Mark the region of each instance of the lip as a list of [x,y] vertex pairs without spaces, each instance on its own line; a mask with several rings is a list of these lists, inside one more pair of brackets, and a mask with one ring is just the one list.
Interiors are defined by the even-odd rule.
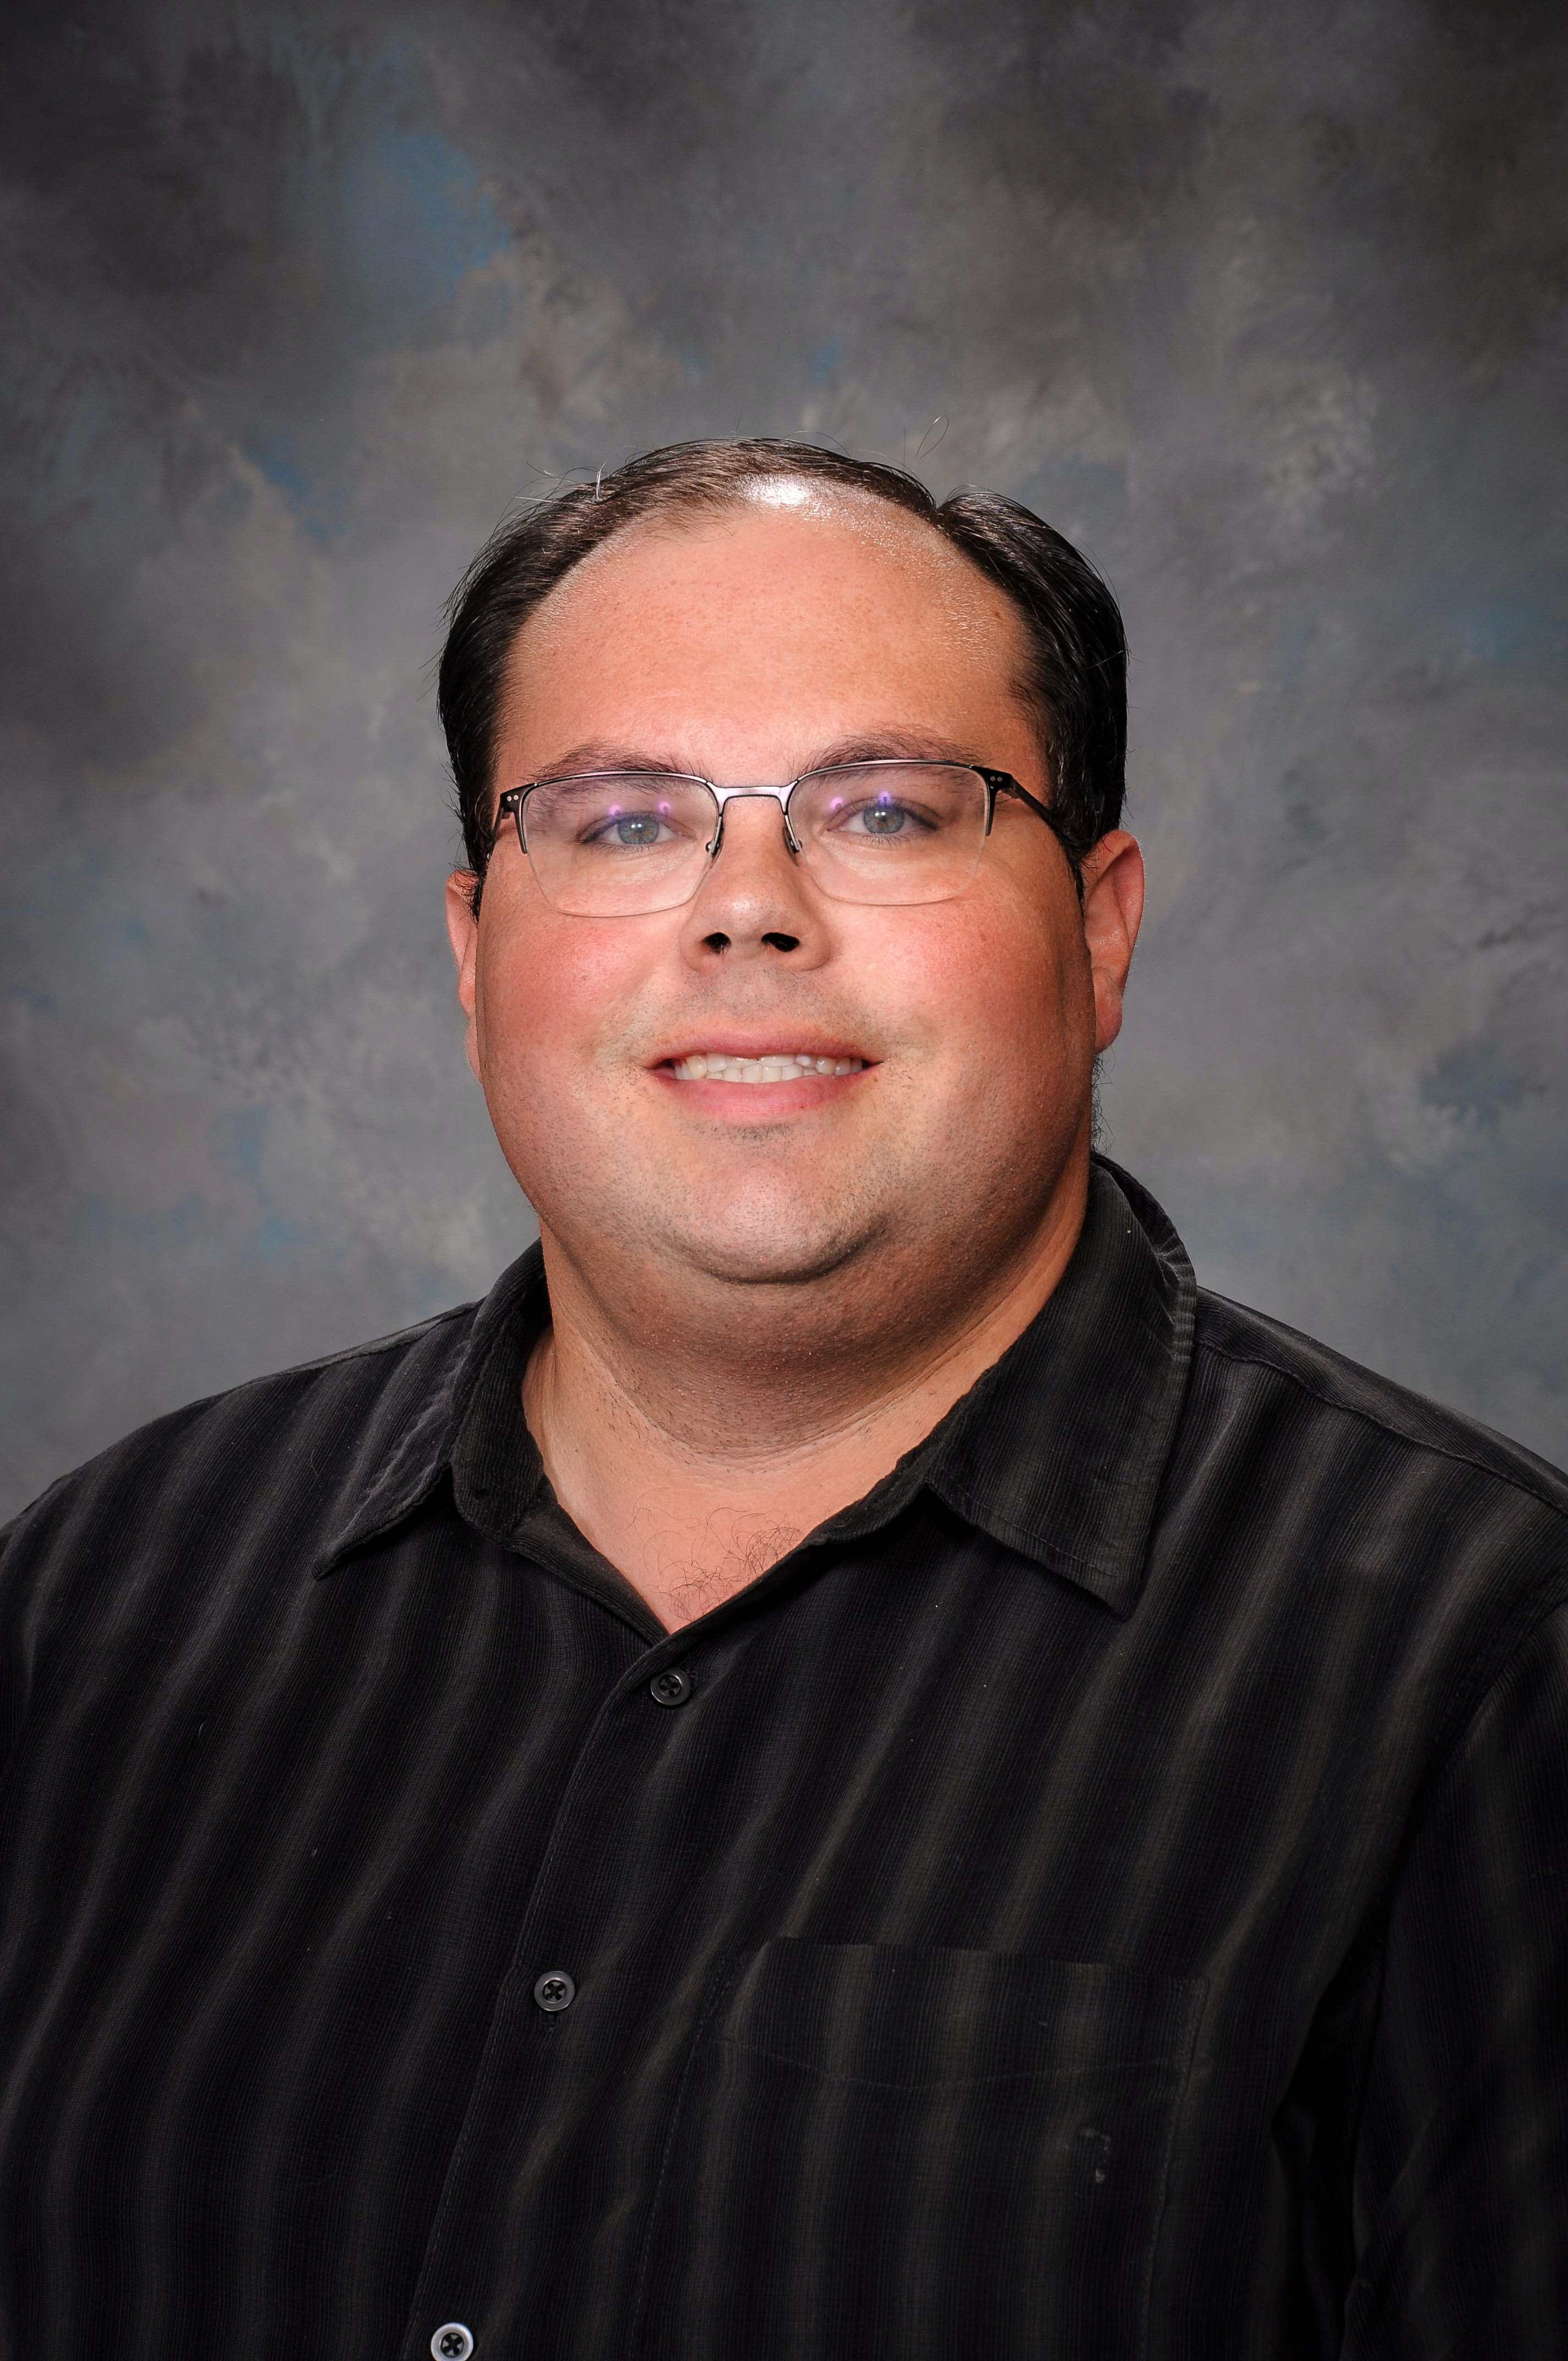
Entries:
[[663,1052],[652,1061],[652,1069],[672,1068],[694,1055],[751,1060],[792,1057],[802,1050],[817,1057],[837,1060],[858,1059],[866,1070],[879,1062],[862,1048],[836,1039],[814,1038],[800,1033],[786,1034],[781,1031],[765,1038],[725,1034],[694,1038]]
[[658,1091],[669,1093],[670,1102],[703,1117],[738,1123],[747,1130],[806,1116],[841,1102],[842,1094],[866,1083],[874,1068],[863,1063],[857,1071],[825,1074],[803,1069],[793,1078],[762,1084],[709,1075],[700,1079],[679,1076],[672,1064],[652,1068],[650,1078]]

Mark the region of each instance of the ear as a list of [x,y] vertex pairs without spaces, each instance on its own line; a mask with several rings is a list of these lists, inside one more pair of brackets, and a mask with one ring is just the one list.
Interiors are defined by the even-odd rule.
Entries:
[[1095,1003],[1097,1055],[1110,1047],[1121,1030],[1124,993],[1141,920],[1145,894],[1145,868],[1137,841],[1124,830],[1112,830],[1100,838],[1082,862],[1084,935],[1090,960]]
[[461,870],[449,874],[445,887],[445,913],[448,934],[457,971],[457,994],[466,1019],[466,1050],[472,1071],[479,1078],[476,1015],[476,986],[479,921],[474,906],[474,896],[478,882],[474,873]]

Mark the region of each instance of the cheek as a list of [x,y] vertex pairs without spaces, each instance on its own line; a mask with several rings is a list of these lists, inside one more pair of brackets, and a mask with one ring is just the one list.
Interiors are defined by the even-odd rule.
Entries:
[[927,989],[939,1005],[945,1081],[930,1111],[939,1124],[938,1155],[964,1192],[978,1231],[990,1220],[1006,1223],[1008,1200],[1018,1207],[1038,1204],[1040,1190],[1054,1187],[1071,1142],[1081,1128],[1090,1097],[1094,1041],[1092,993],[1086,958],[1076,956],[1074,936],[1056,929],[1036,905],[991,909],[976,927],[932,950]]
[[987,902],[970,900],[896,915],[897,924],[879,928],[877,943],[868,946],[867,970],[876,975],[896,1030],[921,1034],[928,1048],[964,1061],[979,1060],[995,1079],[1013,1067],[1037,1074],[1074,1061],[1085,1026],[1092,1027],[1092,1002],[1087,961],[1052,923],[1053,914],[1011,895]]
[[630,1005],[647,961],[630,935],[543,911],[497,911],[494,928],[481,928],[476,981],[477,1031],[487,1093],[514,1102],[520,1084],[548,1097],[553,1079],[564,1082],[603,1046],[615,1013]]

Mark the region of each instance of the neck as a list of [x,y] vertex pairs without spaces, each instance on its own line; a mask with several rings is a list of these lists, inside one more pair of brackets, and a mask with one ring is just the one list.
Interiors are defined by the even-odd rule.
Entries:
[[1087,1196],[1087,1156],[1063,1175],[1042,1220],[997,1267],[978,1274],[959,1254],[935,1284],[930,1270],[899,1270],[885,1252],[875,1257],[875,1279],[858,1264],[799,1286],[747,1287],[645,1264],[606,1283],[602,1267],[541,1224],[553,1318],[524,1373],[523,1410],[556,1496],[587,1538],[631,1582],[667,1629],[679,1628],[754,1579],[828,1517],[859,1499],[933,1428],[1035,1317],[1067,1267],[1081,1228]]

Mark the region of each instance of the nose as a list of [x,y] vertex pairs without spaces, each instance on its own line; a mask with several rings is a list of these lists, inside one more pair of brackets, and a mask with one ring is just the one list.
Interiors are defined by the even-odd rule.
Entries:
[[770,956],[788,957],[792,965],[816,965],[827,953],[829,938],[820,902],[791,846],[780,801],[773,793],[744,790],[727,796],[721,808],[719,849],[685,915],[682,943],[687,956],[701,964],[721,957],[729,961]]

